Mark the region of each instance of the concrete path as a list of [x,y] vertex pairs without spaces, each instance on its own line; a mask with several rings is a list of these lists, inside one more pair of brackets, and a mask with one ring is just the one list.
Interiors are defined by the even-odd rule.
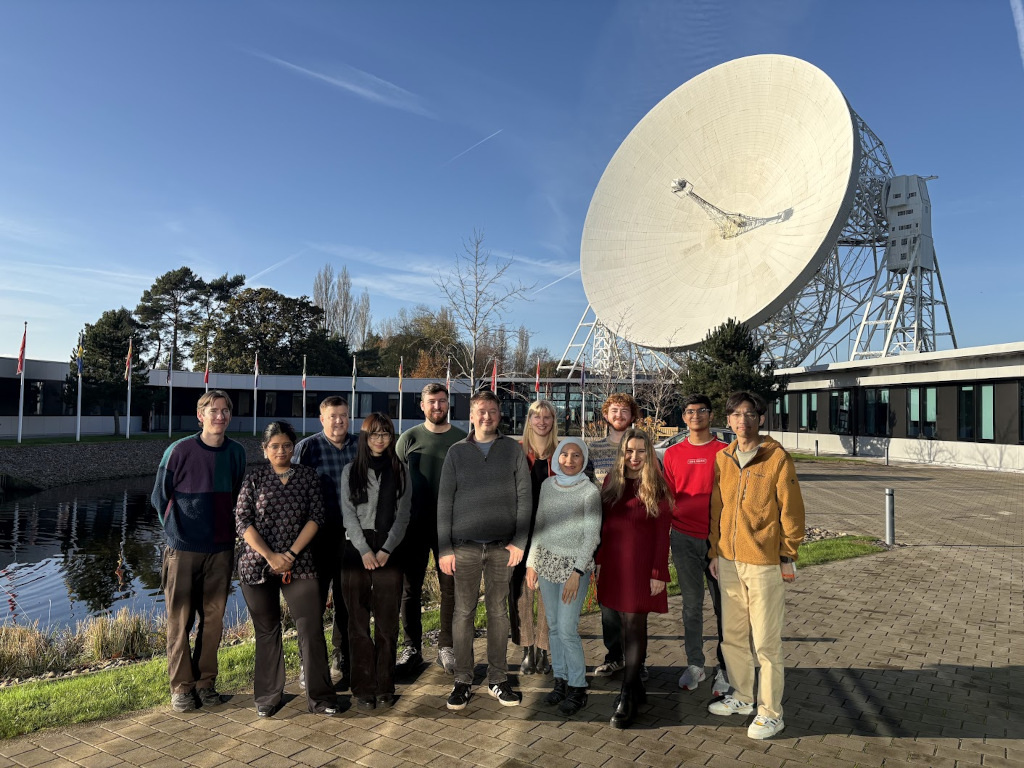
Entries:
[[[331,719],[303,713],[296,698],[272,720],[257,720],[249,695],[237,695],[217,709],[177,715],[164,708],[104,722],[0,742],[0,766],[213,766],[275,768],[290,766],[488,766],[549,768],[706,765],[711,766],[1024,766],[1024,476],[935,468],[821,462],[799,464],[810,524],[837,531],[883,535],[884,487],[895,487],[898,548],[884,554],[802,570],[787,602],[785,731],[772,741],[756,742],[745,737],[749,717],[717,718],[706,713],[709,685],[691,694],[675,687],[683,661],[679,599],[671,599],[669,615],[651,619],[649,702],[633,729],[615,732],[607,724],[617,686],[615,679],[595,679],[588,707],[568,722],[541,702],[551,678],[522,677],[523,707],[503,708],[480,687],[464,713],[449,713],[444,705],[452,681],[435,666],[425,667],[417,680],[400,688],[396,708],[370,715],[350,711]],[[597,615],[583,621],[588,661],[594,664],[603,656]],[[709,660],[714,645],[705,631]],[[483,642],[478,642],[477,659],[484,659]]]

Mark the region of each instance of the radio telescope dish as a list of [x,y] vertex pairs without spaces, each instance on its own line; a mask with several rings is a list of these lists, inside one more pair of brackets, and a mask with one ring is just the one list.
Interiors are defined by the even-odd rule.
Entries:
[[[690,79],[657,104],[627,136],[609,163],[595,191],[586,218],[581,246],[582,280],[588,300],[603,325],[625,340],[654,349],[689,348],[699,343],[709,331],[732,317],[755,328],[799,298],[834,250],[854,207],[863,154],[859,120],[838,88],[826,74],[807,62],[783,55],[758,55],[727,62]],[[826,321],[815,319],[818,333]],[[829,301],[817,311],[829,313]]]

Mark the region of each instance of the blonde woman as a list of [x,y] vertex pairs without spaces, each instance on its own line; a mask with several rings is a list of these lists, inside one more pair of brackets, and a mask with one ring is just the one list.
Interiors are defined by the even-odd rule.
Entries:
[[624,645],[625,667],[621,692],[617,699],[611,725],[616,728],[628,728],[635,718],[637,705],[647,699],[640,675],[647,648],[647,617],[649,612],[667,613],[666,585],[670,579],[668,568],[669,536],[673,496],[663,476],[650,437],[642,430],[629,428],[623,434],[613,468],[605,479],[602,494],[603,516],[600,547],[595,558],[598,576],[597,595],[601,605],[618,612],[622,621]]
[[[545,480],[554,475],[552,461],[558,442],[558,435],[555,406],[545,400],[536,400],[528,409],[522,444],[531,471],[532,489],[532,511],[527,551],[521,563],[513,571],[510,599],[510,620],[512,641],[523,649],[523,660],[520,667],[520,674],[547,674],[551,668],[548,657],[550,651],[548,624],[540,591],[529,586],[525,581],[529,542],[533,537],[541,486]],[[537,603],[536,618],[534,618],[535,597]]]

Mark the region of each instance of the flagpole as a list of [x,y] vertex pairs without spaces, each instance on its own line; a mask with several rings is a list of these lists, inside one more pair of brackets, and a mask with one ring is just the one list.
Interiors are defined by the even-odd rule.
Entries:
[[168,396],[168,437],[172,437],[172,422],[173,382],[173,345],[169,359],[167,378],[168,387],[169,391]]
[[447,414],[447,422],[451,424],[451,416],[454,405],[454,400],[451,388],[450,359],[449,355],[447,359],[446,376],[446,380],[445,387],[448,392],[449,406]]
[[352,368],[350,413],[351,417],[358,417],[358,413],[356,396],[357,388],[357,370],[356,355],[353,354]]
[[535,400],[538,401],[540,400],[540,359],[538,356],[537,361],[536,377],[535,386]]
[[398,433],[402,434],[403,408],[403,399],[402,392],[403,372],[404,358],[400,356],[399,377],[399,395],[398,414],[399,424]]
[[306,433],[306,360],[307,356],[303,355],[303,362],[302,387],[302,433],[304,437]]
[[210,390],[208,385],[209,381],[209,348],[207,345],[206,352],[206,363],[204,377],[204,391],[207,392]]
[[131,383],[132,365],[131,361],[132,353],[132,340],[130,339],[128,358],[126,365],[126,376],[128,384],[127,397],[127,414],[126,439],[130,439],[131,419]]
[[18,420],[17,441],[20,445],[22,441],[23,429],[24,396],[25,382],[25,351],[27,335],[27,320],[24,325],[23,337],[19,359],[20,388]]
[[78,371],[77,380],[78,384],[77,389],[76,422],[76,442],[80,441],[81,435],[81,420],[82,398],[82,371],[83,365],[82,360],[83,348],[83,341],[82,334],[80,334],[77,355],[77,367]]
[[585,389],[585,384],[586,372],[585,374],[586,358],[584,354],[582,361],[581,378],[581,438],[586,439],[585,429],[586,419],[586,411],[585,400],[586,396]]
[[258,350],[255,355],[254,366],[254,376],[253,399],[253,430],[252,434],[255,438],[257,429],[257,416],[258,412],[257,403],[258,379]]

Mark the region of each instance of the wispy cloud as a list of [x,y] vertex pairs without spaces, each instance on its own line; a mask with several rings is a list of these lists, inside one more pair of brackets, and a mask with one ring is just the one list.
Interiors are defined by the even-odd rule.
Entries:
[[438,118],[426,105],[421,97],[404,89],[397,85],[374,75],[343,63],[333,65],[337,71],[331,74],[316,71],[268,54],[251,50],[252,55],[291,71],[347,91],[367,101],[432,119]]
[[441,168],[445,167],[466,154],[501,133],[505,129],[500,129],[459,153],[442,164]]
[[254,281],[296,259],[309,249],[304,247],[287,257],[273,264],[259,272],[251,276],[246,279],[246,284],[252,284]]
[[1024,0],[1010,0],[1010,4],[1013,16],[1018,39],[1018,45],[1023,65],[1024,63]]
[[543,291],[564,280],[573,276],[580,272],[579,267],[571,272],[537,289],[533,294],[535,296]]

